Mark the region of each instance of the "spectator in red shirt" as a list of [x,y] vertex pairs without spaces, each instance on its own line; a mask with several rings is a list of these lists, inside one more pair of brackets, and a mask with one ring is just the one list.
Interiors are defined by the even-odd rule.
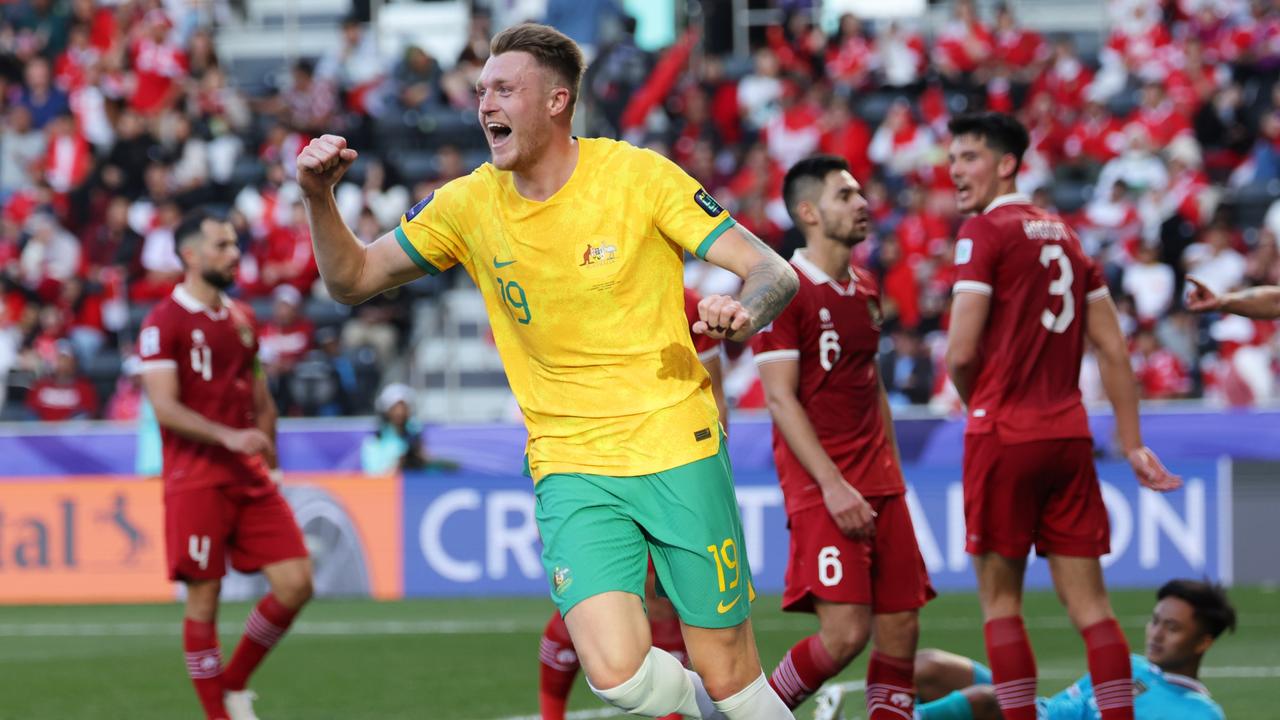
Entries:
[[1136,124],[1144,130],[1151,143],[1158,148],[1166,146],[1176,137],[1185,133],[1190,134],[1192,129],[1189,117],[1181,112],[1178,106],[1167,96],[1163,83],[1152,81],[1143,85],[1140,97],[1140,105],[1130,119],[1130,123]]
[[282,284],[290,284],[302,293],[309,292],[318,272],[314,259],[311,239],[304,206],[300,201],[294,201],[289,217],[289,222],[276,227],[263,239],[258,254],[261,287],[266,290]]
[[897,237],[891,233],[884,236],[879,243],[878,263],[881,273],[880,283],[884,302],[884,310],[887,326],[892,318],[896,317],[898,326],[909,330],[916,328],[920,321],[919,300],[919,290],[914,271],[903,257],[901,246]]
[[92,384],[79,373],[74,354],[69,343],[59,343],[52,375],[39,379],[27,393],[27,406],[39,421],[58,421],[91,418],[97,413],[98,405],[97,393]]
[[1025,85],[1037,78],[1051,57],[1051,50],[1038,33],[1018,26],[1012,11],[1007,2],[997,5],[995,30],[993,40],[993,59],[998,63],[1010,69],[1016,82]]
[[823,153],[835,155],[844,158],[849,164],[851,173],[862,183],[866,183],[874,174],[874,166],[869,156],[868,151],[872,136],[870,129],[860,118],[853,114],[847,99],[836,95],[828,102],[826,114],[822,121],[823,133],[819,143],[819,150]]
[[953,81],[965,81],[991,57],[994,49],[992,35],[985,25],[979,20],[972,0],[957,0],[953,7],[953,16],[944,26],[937,38],[934,50],[934,61],[939,72]]
[[1078,110],[1084,106],[1086,99],[1086,90],[1094,80],[1094,73],[1078,58],[1073,42],[1069,39],[1060,39],[1055,43],[1052,57],[1048,66],[1035,82],[1031,90],[1032,94],[1047,93],[1053,97],[1055,105],[1065,109]]
[[130,101],[131,108],[144,115],[157,114],[172,107],[181,94],[183,82],[188,74],[188,59],[183,49],[169,39],[172,24],[162,10],[151,10],[143,19],[145,34],[136,41],[130,51],[130,57],[134,80],[133,92]]
[[1171,399],[1187,397],[1191,390],[1191,383],[1188,371],[1176,354],[1161,346],[1153,330],[1147,327],[1138,331],[1135,340],[1132,361],[1135,375],[1142,390],[1143,399]]
[[825,67],[827,77],[839,87],[855,91],[866,88],[872,82],[872,74],[876,67],[876,50],[874,42],[867,35],[858,17],[851,13],[845,13],[840,18],[837,34],[832,37],[826,54]]
[[303,297],[297,289],[290,285],[281,285],[272,293],[273,303],[272,319],[262,327],[259,336],[260,356],[266,365],[288,372],[311,349],[315,326],[301,312]]

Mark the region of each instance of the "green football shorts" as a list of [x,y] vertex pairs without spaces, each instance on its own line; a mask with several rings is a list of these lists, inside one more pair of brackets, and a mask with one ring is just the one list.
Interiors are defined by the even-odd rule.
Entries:
[[603,592],[624,591],[643,598],[648,556],[653,560],[661,593],[668,597],[686,625],[708,628],[733,627],[747,620],[753,596],[750,571],[743,545],[742,529],[727,453],[727,443],[722,439],[720,451],[713,456],[659,473],[632,477],[617,477],[572,473],[546,475],[536,484],[536,518],[544,545],[541,557],[550,583],[551,597],[563,615],[578,603]]

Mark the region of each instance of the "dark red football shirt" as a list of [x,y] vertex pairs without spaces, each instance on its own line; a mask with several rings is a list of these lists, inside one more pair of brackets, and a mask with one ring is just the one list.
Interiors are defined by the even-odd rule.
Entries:
[[979,345],[980,365],[969,403],[968,434],[996,432],[1003,443],[1016,443],[1048,439],[1091,437],[1079,389],[1080,368],[1086,335],[1087,304],[1107,298],[1109,293],[1098,268],[1083,250],[1075,233],[1060,217],[1033,206],[1024,195],[1007,195],[996,199],[984,212],[967,220],[960,229],[955,251],[957,279],[952,291],[984,294],[991,297],[990,313]]
[[[158,368],[176,369],[181,403],[209,420],[237,429],[254,427],[256,420],[253,399],[258,344],[253,314],[247,306],[224,296],[217,312],[199,302],[180,284],[148,314],[139,335],[139,349],[144,372]],[[165,493],[237,483],[270,483],[268,469],[263,458],[234,453],[222,447],[194,441],[162,427]]]
[[[876,365],[881,319],[879,290],[871,273],[851,265],[851,278],[845,285],[837,282],[797,251],[791,261],[801,283],[796,296],[773,323],[751,339],[757,365],[782,360],[799,361],[798,398],[822,445],[847,482],[865,496],[895,495],[906,491],[884,428],[880,407],[880,387]],[[821,491],[775,426],[773,433],[774,456],[788,514],[823,504]]]

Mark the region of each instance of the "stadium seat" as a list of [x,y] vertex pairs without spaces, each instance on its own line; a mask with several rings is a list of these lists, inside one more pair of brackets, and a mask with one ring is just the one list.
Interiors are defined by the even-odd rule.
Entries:
[[317,327],[342,325],[350,316],[350,307],[331,299],[311,298],[306,302],[304,314]]
[[1055,207],[1062,213],[1073,213],[1084,207],[1092,195],[1093,189],[1090,185],[1066,181],[1058,181],[1052,187],[1052,199]]

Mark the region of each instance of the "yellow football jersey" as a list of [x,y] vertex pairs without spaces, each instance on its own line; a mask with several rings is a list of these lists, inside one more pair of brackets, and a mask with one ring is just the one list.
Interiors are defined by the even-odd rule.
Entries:
[[735,221],[699,184],[671,161],[653,152],[613,140],[579,138],[578,164],[568,182],[545,202],[530,201],[517,193],[512,174],[485,164],[471,174],[444,185],[407,212],[395,234],[402,248],[421,269],[432,275],[461,263],[483,293],[497,346],[529,432],[527,454],[534,481],[549,474],[571,472],[627,477],[655,473],[708,457],[719,450],[718,419],[708,377],[694,350],[683,306],[683,256],[685,249],[701,257]]

